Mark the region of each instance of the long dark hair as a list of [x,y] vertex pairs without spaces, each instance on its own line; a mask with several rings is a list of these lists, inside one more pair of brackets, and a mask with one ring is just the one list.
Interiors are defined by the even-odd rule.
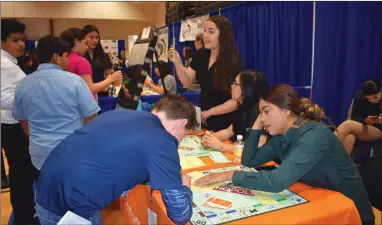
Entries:
[[241,95],[237,102],[238,106],[238,108],[242,108],[247,109],[252,107],[260,101],[260,98],[266,94],[269,88],[269,85],[266,76],[261,72],[254,70],[247,70],[241,72],[239,77],[240,81],[240,85],[242,94]]
[[236,74],[238,69],[237,67],[241,64],[240,55],[238,49],[236,45],[235,38],[233,32],[232,25],[226,17],[220,15],[216,15],[209,18],[209,21],[213,22],[220,31],[219,40],[219,52],[218,56],[216,60],[216,69],[213,75],[213,88],[217,90],[228,91],[232,82],[233,78]]
[[365,82],[363,86],[362,91],[366,96],[370,95],[374,95],[379,93],[381,91],[381,87],[378,81],[374,80],[369,80]]
[[64,31],[60,34],[60,38],[66,41],[69,45],[71,49],[75,46],[75,40],[81,41],[85,38],[85,34],[84,33],[81,29],[77,28],[70,28]]
[[[158,69],[160,73],[160,77],[163,78],[167,76],[168,75],[172,75],[172,72],[168,62],[166,62],[162,60],[161,60],[156,63],[155,68],[158,68]],[[159,69],[160,66],[161,69]]]
[[107,62],[107,60],[104,49],[103,48],[100,41],[101,39],[100,34],[97,28],[93,25],[85,25],[83,29],[84,34],[85,36],[90,33],[93,32],[97,32],[99,37],[99,41],[97,44],[95,49],[94,50],[94,54],[93,58],[101,64],[103,65],[105,70],[110,68],[110,63]]
[[[309,121],[322,121],[324,118],[328,124],[329,128],[335,129],[335,127],[331,120],[325,116],[324,110],[318,105],[312,102],[306,98],[300,98],[297,92],[294,88],[289,85],[285,84],[279,84],[272,87],[266,95],[261,98],[265,101],[271,103],[277,106],[282,109],[286,109],[291,111],[297,116],[304,119],[299,125],[300,126]],[[293,126],[296,128],[297,126]]]
[[239,79],[241,90],[241,95],[237,101],[239,115],[234,116],[232,123],[233,125],[234,136],[229,139],[232,141],[236,141],[236,135],[240,134],[246,137],[246,128],[251,127],[259,114],[258,104],[262,96],[266,95],[266,94],[269,89],[268,81],[264,73],[254,70],[247,70],[240,73]]

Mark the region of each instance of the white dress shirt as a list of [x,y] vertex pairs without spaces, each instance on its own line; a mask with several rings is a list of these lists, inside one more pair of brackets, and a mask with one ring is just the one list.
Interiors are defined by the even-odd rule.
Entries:
[[26,76],[25,74],[17,64],[17,59],[5,51],[6,50],[1,49],[1,123],[10,124],[15,124],[19,122],[12,117],[12,110],[14,101],[15,93],[15,89],[18,82]]

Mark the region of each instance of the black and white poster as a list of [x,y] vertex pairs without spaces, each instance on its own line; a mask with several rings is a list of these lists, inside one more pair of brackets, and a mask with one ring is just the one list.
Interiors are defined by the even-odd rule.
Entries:
[[209,19],[209,15],[205,15],[200,17],[192,18],[182,21],[181,24],[180,36],[179,41],[181,42],[190,41],[194,41],[197,34],[198,34],[204,31],[204,23]]
[[109,54],[110,52],[111,60],[113,61],[117,58],[118,54],[118,40],[101,40],[101,44],[105,52],[105,53]]
[[[164,28],[158,30],[159,33],[157,42],[156,47],[156,51],[158,55],[159,60],[164,60],[162,61],[168,62],[168,47],[169,49],[168,40],[168,27],[164,27]],[[154,54],[153,60],[154,58],[154,62],[156,62],[156,59]]]

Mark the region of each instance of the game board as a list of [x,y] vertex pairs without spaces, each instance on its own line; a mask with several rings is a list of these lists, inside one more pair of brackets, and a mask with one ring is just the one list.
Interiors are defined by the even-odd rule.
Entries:
[[[238,220],[281,209],[309,202],[307,200],[287,189],[279,193],[274,193],[251,190],[234,186],[230,183],[224,182],[217,184],[204,187],[199,187],[192,185],[193,197],[193,215],[190,221],[195,225],[209,225],[220,224],[236,220]],[[200,172],[194,172],[187,174],[192,177],[192,182],[210,172],[220,172],[236,170],[241,171],[256,171],[249,168],[237,166],[223,168]]]
[[183,138],[181,142],[179,144],[178,151],[180,156],[196,156],[201,157],[208,156],[209,154],[210,149],[207,149],[202,146],[200,137],[196,135],[187,135],[187,136]]

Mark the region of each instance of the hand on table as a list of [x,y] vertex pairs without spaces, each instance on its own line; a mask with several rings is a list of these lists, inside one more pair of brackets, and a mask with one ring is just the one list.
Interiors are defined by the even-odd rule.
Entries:
[[152,86],[153,83],[148,79],[146,78],[144,82],[144,85],[149,87]]
[[211,133],[210,132],[206,132],[202,138],[202,145],[217,150],[221,150],[221,148],[223,144],[218,138]]
[[203,186],[207,185],[221,182],[226,181],[232,181],[232,176],[233,178],[234,171],[226,171],[228,172],[216,173],[211,173],[208,175],[200,178],[194,182],[194,185],[199,186]]

